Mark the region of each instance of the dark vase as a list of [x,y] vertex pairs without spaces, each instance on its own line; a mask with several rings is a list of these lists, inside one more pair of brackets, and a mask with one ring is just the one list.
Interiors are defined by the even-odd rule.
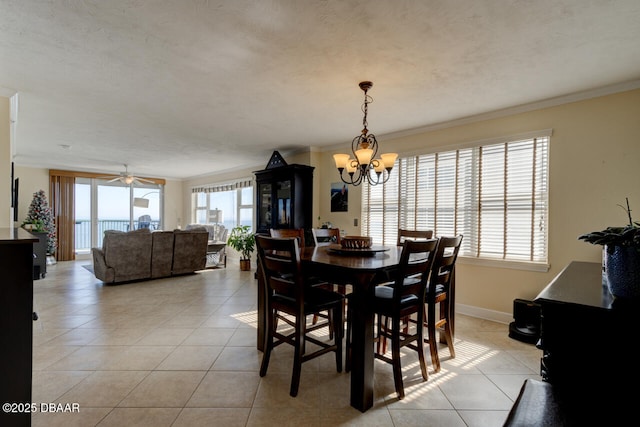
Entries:
[[607,245],[605,249],[604,265],[607,282],[610,293],[615,297],[620,298],[631,299],[640,298],[640,252],[637,247],[629,246],[615,246],[611,247]]

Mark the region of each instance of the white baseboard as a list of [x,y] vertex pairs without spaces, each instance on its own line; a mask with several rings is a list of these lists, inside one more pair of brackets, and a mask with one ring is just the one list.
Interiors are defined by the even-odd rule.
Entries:
[[455,307],[456,313],[458,313],[478,318],[494,321],[499,323],[508,324],[513,320],[513,314],[491,310],[473,306],[461,304],[456,304]]

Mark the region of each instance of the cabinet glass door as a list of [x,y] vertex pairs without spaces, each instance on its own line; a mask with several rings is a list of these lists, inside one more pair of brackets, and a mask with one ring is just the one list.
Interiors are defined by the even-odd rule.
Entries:
[[272,186],[269,182],[268,184],[260,184],[259,189],[259,204],[260,202],[259,211],[259,228],[271,228],[272,222]]
[[277,226],[280,228],[289,228],[291,223],[291,183],[290,179],[285,181],[278,181],[276,184],[276,192],[278,213],[277,214]]

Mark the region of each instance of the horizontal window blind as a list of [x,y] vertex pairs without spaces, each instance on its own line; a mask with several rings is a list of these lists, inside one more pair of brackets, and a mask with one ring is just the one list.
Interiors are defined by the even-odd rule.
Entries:
[[253,186],[253,179],[249,177],[239,180],[233,182],[217,184],[211,184],[192,188],[192,193],[212,193],[217,192],[230,191],[236,189],[249,187]]
[[375,244],[393,245],[397,242],[397,229],[433,230],[435,236],[464,235],[460,255],[468,257],[547,263],[548,194],[548,149],[550,132],[538,135],[500,143],[480,145],[442,152],[399,158],[389,181],[385,185],[363,187],[362,220],[362,233],[372,237]]

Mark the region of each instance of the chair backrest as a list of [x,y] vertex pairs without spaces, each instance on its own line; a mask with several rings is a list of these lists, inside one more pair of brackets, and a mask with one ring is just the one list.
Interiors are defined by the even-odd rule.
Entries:
[[403,247],[399,263],[398,270],[394,285],[393,304],[399,307],[408,298],[412,298],[416,295],[415,304],[424,305],[425,292],[434,259],[435,253],[438,247],[438,239],[431,239],[425,241],[407,240],[403,243]]
[[270,231],[270,236],[278,238],[289,238],[294,237],[298,239],[298,244],[300,248],[305,248],[305,233],[303,228],[295,229],[275,229],[271,228]]
[[340,244],[340,230],[337,228],[312,228],[312,232],[315,244],[315,246],[326,246],[332,244]]
[[146,228],[150,228],[151,222],[151,216],[147,214],[143,215],[138,218],[138,227],[139,229]]
[[438,247],[433,261],[432,270],[430,278],[427,299],[430,300],[435,297],[436,294],[449,291],[455,265],[463,237],[461,234],[454,237],[440,237]]
[[433,235],[433,230],[416,230],[398,229],[397,246],[402,246],[405,240],[427,240],[432,239]]
[[258,256],[258,261],[263,278],[263,282],[264,290],[268,298],[275,293],[290,298],[298,303],[298,308],[303,311],[304,286],[299,251],[298,240],[295,238],[277,238],[260,235],[255,235],[256,244]]

